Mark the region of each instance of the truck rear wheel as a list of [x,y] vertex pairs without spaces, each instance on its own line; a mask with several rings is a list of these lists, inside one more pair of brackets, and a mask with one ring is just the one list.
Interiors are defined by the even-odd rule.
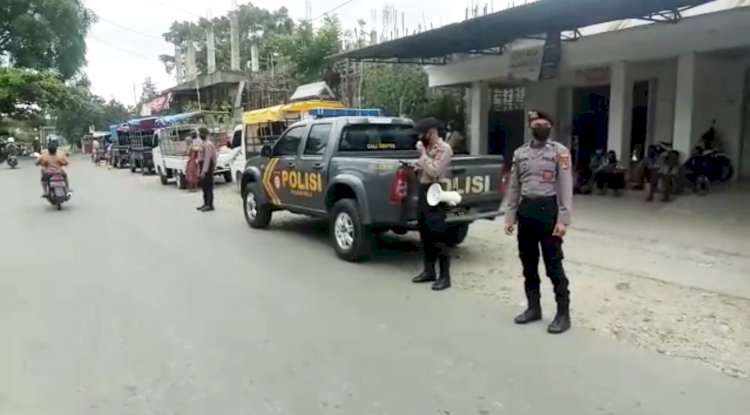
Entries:
[[168,179],[167,177],[162,170],[160,166],[157,166],[157,172],[159,176],[161,184],[163,185],[167,185],[168,183]]
[[251,228],[258,229],[267,229],[270,225],[272,217],[272,212],[269,205],[260,203],[257,191],[252,185],[248,185],[245,189],[243,197],[244,207],[243,209],[246,221]]
[[445,242],[447,246],[451,247],[455,247],[459,245],[464,241],[468,234],[469,224],[463,224],[459,225],[450,225],[445,234]]
[[372,239],[367,229],[363,226],[356,201],[352,199],[342,199],[335,203],[331,211],[330,218],[330,230],[335,251],[338,257],[346,261],[353,262],[360,262],[366,260],[371,254]]
[[179,189],[185,189],[186,187],[186,178],[184,174],[180,172],[177,172],[175,178],[176,176],[176,184]]

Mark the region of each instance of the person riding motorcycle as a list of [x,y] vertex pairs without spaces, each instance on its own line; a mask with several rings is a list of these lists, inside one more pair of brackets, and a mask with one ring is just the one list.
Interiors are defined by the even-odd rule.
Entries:
[[14,137],[9,137],[7,140],[5,148],[5,153],[6,151],[7,156],[16,155],[18,151],[18,147],[15,143],[15,141]]
[[58,154],[58,142],[51,139],[48,143],[47,152],[43,153],[36,161],[36,165],[41,166],[41,177],[43,192],[42,197],[44,198],[48,197],[49,191],[49,184],[50,178],[54,175],[60,175],[64,177],[66,185],[69,188],[67,175],[63,168],[69,164],[67,158],[62,154]]

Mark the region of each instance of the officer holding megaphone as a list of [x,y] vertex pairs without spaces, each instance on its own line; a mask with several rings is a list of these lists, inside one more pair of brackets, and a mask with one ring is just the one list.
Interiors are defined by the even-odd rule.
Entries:
[[[445,206],[450,202],[451,192],[445,195],[436,187],[430,192],[431,186],[437,184],[447,176],[453,153],[451,147],[439,136],[440,122],[434,118],[427,118],[417,123],[416,128],[419,136],[416,147],[420,158],[415,163],[420,182],[418,202],[419,213],[418,217],[420,237],[423,245],[423,251],[424,271],[413,279],[414,283],[434,282],[432,289],[436,291],[445,290],[451,286],[450,273],[450,261],[448,249],[444,237],[446,229],[446,215]],[[436,275],[436,264],[439,260],[440,273]]]

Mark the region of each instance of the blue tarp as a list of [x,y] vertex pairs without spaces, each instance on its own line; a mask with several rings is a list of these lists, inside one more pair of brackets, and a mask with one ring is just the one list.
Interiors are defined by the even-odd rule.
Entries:
[[157,120],[157,122],[160,126],[165,127],[172,126],[183,122],[201,113],[197,112],[192,112],[190,113],[185,113],[166,116],[160,117]]
[[128,121],[127,124],[133,126],[140,126],[143,121],[152,120],[158,119],[155,117],[145,117],[143,118],[133,119]]
[[110,135],[111,133],[111,138],[113,142],[118,142],[118,125],[112,125],[109,127]]

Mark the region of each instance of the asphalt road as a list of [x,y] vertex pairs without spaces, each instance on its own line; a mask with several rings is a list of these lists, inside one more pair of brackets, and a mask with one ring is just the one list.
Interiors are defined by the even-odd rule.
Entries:
[[746,414],[750,385],[702,366],[632,348],[580,328],[558,337],[546,334],[545,324],[517,328],[510,321],[518,311],[479,295],[453,290],[435,294],[426,287],[412,285],[395,262],[416,260],[414,252],[401,257],[385,254],[368,264],[356,265],[339,261],[317,229],[304,219],[266,232],[248,229],[238,209],[222,208],[210,215],[195,212],[200,196],[160,186],[157,179],[95,167],[79,158],[69,170],[75,192],[73,200],[59,213],[39,197],[38,172],[26,160],[18,171],[0,167],[0,415],[134,414],[480,414]]

